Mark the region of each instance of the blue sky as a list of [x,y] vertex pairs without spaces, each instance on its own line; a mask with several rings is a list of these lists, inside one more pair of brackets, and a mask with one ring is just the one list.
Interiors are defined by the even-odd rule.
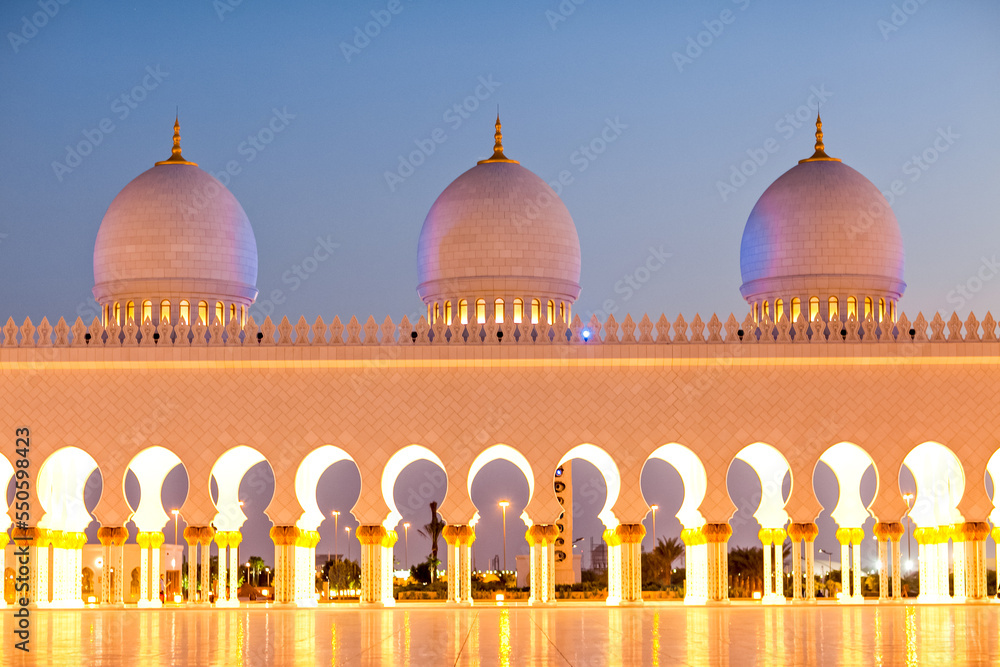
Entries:
[[[247,212],[259,243],[261,307],[278,317],[399,317],[421,311],[416,294],[416,243],[423,219],[437,195],[458,175],[491,153],[494,113],[500,106],[507,154],[550,182],[570,172],[561,195],[577,224],[582,248],[582,293],[575,312],[677,314],[746,313],[740,295],[739,248],[743,225],[757,198],[774,179],[812,151],[811,105],[821,100],[827,150],[886,190],[899,181],[892,203],[904,236],[908,288],[899,308],[907,313],[997,310],[1000,300],[995,258],[1000,252],[999,211],[1000,5],[994,2],[756,2],[588,2],[436,3],[413,1],[263,3],[259,1],[96,3],[10,0],[0,6],[0,155],[0,319],[93,317],[92,249],[100,221],[112,199],[131,179],[169,154],[174,109],[180,109],[185,156],[215,174],[235,165],[227,183]],[[654,250],[672,255],[638,290],[625,282]],[[338,244],[334,254],[303,280],[294,270],[321,244]],[[610,126],[613,140],[586,150]],[[750,176],[729,180],[741,165]]]

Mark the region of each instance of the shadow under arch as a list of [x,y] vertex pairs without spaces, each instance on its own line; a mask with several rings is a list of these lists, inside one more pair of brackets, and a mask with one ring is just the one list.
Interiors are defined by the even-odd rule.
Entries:
[[[528,490],[528,499],[527,504],[529,504],[534,493],[534,474],[529,462],[523,454],[515,448],[505,444],[495,444],[482,451],[473,461],[470,467],[467,482],[467,490],[471,499],[473,482],[478,473],[488,464],[497,460],[504,460],[512,464],[521,471],[527,480]],[[525,509],[520,516],[525,525],[530,528],[533,522]],[[469,525],[475,526],[480,518],[478,507]]]
[[93,472],[99,469],[95,459],[87,452],[75,446],[67,446],[56,450],[44,461],[39,469],[36,480],[38,498],[45,515],[37,522],[40,528],[72,532],[84,532],[93,518],[85,505],[84,492],[87,481]]
[[342,461],[349,461],[357,466],[356,462],[353,457],[341,448],[334,445],[326,444],[315,449],[304,457],[297,470],[295,478],[295,490],[296,496],[304,511],[296,523],[297,527],[303,530],[316,531],[326,517],[318,507],[317,491],[320,479],[329,467]]
[[388,515],[381,525],[388,531],[392,531],[402,518],[395,502],[394,491],[396,481],[402,471],[410,464],[422,460],[430,462],[441,468],[445,475],[445,498],[447,497],[448,487],[448,472],[440,458],[433,451],[422,445],[411,444],[402,448],[393,454],[384,467],[381,480],[381,488],[384,501],[389,509]]
[[[126,467],[126,475],[131,470],[139,484],[140,493],[138,506],[134,508],[129,518],[133,521],[139,531],[150,532],[161,531],[170,518],[164,510],[161,497],[163,485],[168,475],[179,465],[187,475],[187,470],[178,455],[166,447],[155,445],[141,450],[132,458]],[[124,491],[125,479],[122,478],[123,494],[127,498]],[[190,493],[190,480],[188,487]]]
[[598,469],[605,481],[607,492],[605,504],[598,516],[607,530],[612,530],[617,527],[620,522],[612,510],[619,497],[621,489],[621,476],[617,465],[612,457],[601,447],[588,443],[584,443],[574,447],[559,460],[558,467],[575,458],[579,458],[588,461]]
[[248,471],[261,462],[267,462],[267,458],[255,448],[245,445],[236,445],[220,455],[211,469],[210,480],[214,478],[218,492],[215,504],[218,512],[211,522],[217,531],[239,531],[248,517],[244,512],[239,496],[241,482]]

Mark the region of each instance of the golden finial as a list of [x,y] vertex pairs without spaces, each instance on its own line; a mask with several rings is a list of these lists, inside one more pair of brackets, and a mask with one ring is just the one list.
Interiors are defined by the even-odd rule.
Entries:
[[177,164],[196,165],[196,163],[188,161],[184,158],[181,152],[180,139],[179,113],[175,118],[173,140],[173,144],[171,157],[164,161],[155,162],[155,165]]
[[478,161],[477,164],[500,162],[519,164],[518,161],[509,159],[503,154],[502,135],[502,129],[498,109],[498,113],[495,125],[495,137],[494,153],[489,159]]
[[819,112],[817,112],[816,129],[815,137],[816,135],[815,152],[811,157],[799,161],[799,163],[814,161],[841,161],[840,159],[831,157],[826,154],[823,139],[822,122]]

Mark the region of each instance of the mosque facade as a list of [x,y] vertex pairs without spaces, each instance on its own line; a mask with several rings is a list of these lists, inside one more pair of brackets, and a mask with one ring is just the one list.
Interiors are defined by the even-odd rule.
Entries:
[[[211,543],[219,549],[220,606],[235,605],[242,525],[239,484],[250,467],[267,460],[276,486],[265,515],[273,522],[275,602],[313,607],[315,550],[323,517],[315,497],[321,474],[337,461],[353,461],[360,471],[361,493],[352,513],[359,523],[363,605],[393,605],[392,564],[401,515],[392,496],[395,481],[406,465],[425,459],[447,474],[448,491],[439,511],[446,525],[449,602],[471,604],[471,552],[480,511],[471,498],[472,479],[491,460],[508,460],[525,474],[531,496],[521,516],[529,549],[531,604],[554,603],[557,561],[573,531],[553,476],[578,458],[596,465],[608,488],[600,514],[607,546],[609,605],[641,603],[641,545],[650,508],[639,489],[642,469],[653,458],[672,464],[685,484],[680,519],[687,564],[686,603],[723,605],[728,599],[727,553],[735,507],[727,489],[727,472],[736,458],[749,464],[761,480],[761,499],[754,513],[764,551],[764,603],[785,604],[782,546],[792,541],[793,603],[811,602],[817,520],[822,508],[813,490],[813,472],[821,460],[838,476],[839,500],[832,513],[841,547],[845,602],[860,602],[860,544],[866,539],[879,541],[879,602],[899,601],[904,516],[916,527],[921,601],[986,601],[986,539],[1000,539],[1000,514],[986,487],[1000,473],[1000,385],[995,381],[1000,348],[993,316],[909,316],[897,307],[905,289],[903,245],[898,223],[881,193],[861,174],[826,154],[819,119],[815,152],[774,181],[749,214],[740,251],[746,313],[719,316],[642,314],[586,320],[572,309],[580,291],[580,245],[568,209],[542,179],[505,155],[498,118],[494,152],[448,185],[427,214],[419,239],[417,292],[428,312],[418,320],[341,317],[256,322],[248,311],[256,296],[257,249],[251,225],[238,201],[223,185],[181,154],[178,124],[171,156],[137,177],[112,201],[95,240],[93,292],[103,315],[93,321],[6,322],[0,337],[1,411],[9,432],[26,440],[0,460],[0,478],[20,482],[8,511],[4,570],[14,570],[13,546],[28,547],[31,602],[39,606],[81,606],[81,562],[91,516],[82,497],[88,476],[99,469],[104,490],[94,511],[104,566],[123,568],[129,520],[139,529],[139,606],[156,606],[167,515],[159,499],[165,476],[183,464],[190,488],[181,510],[191,583],[199,561],[205,591]],[[130,600],[115,577],[100,577],[98,604],[119,605]],[[906,465],[918,487],[912,507],[900,494],[897,475]],[[873,501],[862,502],[861,479],[873,467],[879,484]],[[136,475],[142,495],[135,509],[125,499],[126,473]],[[184,604],[206,604],[189,585]],[[873,535],[862,527],[874,517]]]

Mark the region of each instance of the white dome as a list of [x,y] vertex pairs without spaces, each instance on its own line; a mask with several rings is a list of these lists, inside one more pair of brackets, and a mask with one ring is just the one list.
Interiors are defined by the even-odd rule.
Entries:
[[543,180],[517,163],[504,157],[498,141],[495,157],[481,162],[461,175],[445,189],[432,206],[423,224],[418,245],[418,294],[427,303],[441,299],[463,296],[491,298],[535,297],[552,298],[572,303],[579,296],[580,248],[576,227],[563,202]]
[[746,223],[741,246],[742,294],[749,303],[778,298],[817,296],[824,300],[831,296],[885,298],[893,302],[899,299],[906,287],[903,279],[904,251],[898,223],[887,201],[878,189],[860,173],[823,153],[820,131],[816,157],[801,162],[777,179],[760,197]]
[[[101,223],[94,250],[95,298],[102,304],[131,298],[202,299],[248,305],[256,298],[257,252],[254,234],[246,214],[237,200],[219,181],[193,163],[171,158],[142,173],[125,187],[112,202]],[[179,135],[175,140],[175,156],[179,156]]]

